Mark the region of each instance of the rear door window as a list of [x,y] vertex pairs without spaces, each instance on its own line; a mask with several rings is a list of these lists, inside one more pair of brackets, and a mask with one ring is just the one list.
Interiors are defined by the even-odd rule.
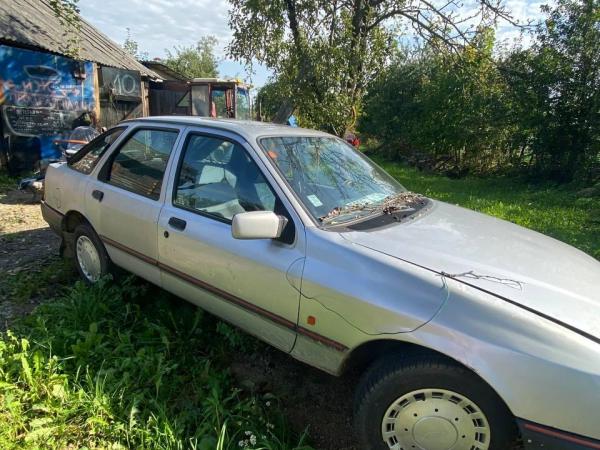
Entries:
[[69,159],[68,165],[75,170],[85,174],[90,174],[93,170],[100,158],[106,151],[116,140],[127,127],[119,127],[112,129],[97,137],[87,144],[78,152],[71,157]]
[[163,180],[168,161],[179,132],[175,130],[151,129],[139,129],[134,132],[109,160],[110,168],[105,181],[113,185],[146,197],[155,200],[159,198]]

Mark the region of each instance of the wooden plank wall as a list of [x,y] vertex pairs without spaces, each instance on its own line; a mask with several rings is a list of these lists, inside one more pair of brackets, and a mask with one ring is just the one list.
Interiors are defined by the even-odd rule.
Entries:
[[100,66],[96,64],[95,88],[96,110],[98,112],[99,126],[108,128],[112,127],[124,120],[147,116],[150,115],[149,106],[149,89],[147,80],[142,80],[141,86],[142,96],[137,102],[133,101],[111,100],[107,99],[103,94],[99,85],[99,78]]

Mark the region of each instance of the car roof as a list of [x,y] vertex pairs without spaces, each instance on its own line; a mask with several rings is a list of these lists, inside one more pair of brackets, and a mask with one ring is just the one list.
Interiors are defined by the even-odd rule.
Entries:
[[232,132],[240,135],[248,140],[254,140],[260,137],[269,136],[317,136],[332,137],[332,135],[320,131],[271,123],[246,120],[232,119],[209,118],[193,116],[152,116],[148,117],[126,120],[124,123],[134,122],[139,123],[151,123],[174,124],[188,126],[198,126]]

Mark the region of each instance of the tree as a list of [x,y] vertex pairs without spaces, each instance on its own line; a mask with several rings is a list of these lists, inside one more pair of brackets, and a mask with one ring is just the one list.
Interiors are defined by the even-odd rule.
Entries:
[[132,38],[131,31],[129,27],[126,28],[127,35],[122,47],[125,51],[127,53],[137,59],[138,57],[139,46],[137,42]]
[[600,0],[559,0],[554,8],[544,7],[549,17],[538,26],[535,44],[529,49],[514,52],[501,63],[511,87],[513,104],[527,140],[526,145],[531,154],[531,168],[538,174],[561,181],[569,181],[579,174],[591,179],[595,171],[600,171]]
[[228,49],[230,55],[251,64],[255,59],[273,70],[279,82],[286,88],[286,110],[294,109],[290,105],[297,106],[305,123],[342,134],[351,123],[359,110],[365,87],[387,63],[396,45],[397,27],[403,24],[412,26],[416,34],[428,42],[458,50],[470,41],[475,31],[476,23],[489,26],[500,16],[511,19],[498,1],[479,0],[481,6],[473,16],[460,16],[461,6],[458,0],[450,0],[443,6],[437,7],[428,0],[407,1],[403,0],[251,0],[229,0],[231,5],[229,24],[233,31],[233,39]]
[[600,150],[600,0],[560,0],[554,9],[545,8],[549,13],[549,18],[541,28],[536,47],[537,53],[534,63],[536,68],[543,66],[544,86],[548,94],[546,105],[546,116],[549,120],[544,123],[544,132],[539,135],[537,152],[548,157],[548,167],[553,173],[554,177],[566,181],[571,180],[580,168],[599,164]]
[[369,86],[359,127],[366,137],[375,137],[382,145],[381,149],[390,157],[407,159],[423,167],[446,171],[451,174],[459,175],[470,171],[483,172],[506,166],[511,156],[507,143],[512,131],[508,106],[505,101],[508,87],[493,59],[494,39],[493,29],[485,29],[480,31],[471,44],[460,51],[457,58],[451,56],[448,51],[440,51],[434,46],[428,45],[411,52],[403,51]]
[[405,158],[421,166],[460,174],[466,172],[514,169],[524,170],[536,178],[548,178],[563,182],[575,179],[594,183],[600,174],[600,0],[559,0],[555,8],[545,8],[548,16],[536,29],[533,45],[528,48],[513,48],[502,52],[494,51],[491,30],[482,30],[470,44],[458,52],[459,58],[449,57],[448,53],[427,45],[414,52],[404,52],[369,85],[360,124],[361,132],[385,145],[380,149],[395,158]]
[[264,121],[273,121],[281,105],[286,99],[285,89],[280,82],[275,80],[267,83],[258,90],[255,103],[257,112],[260,115],[259,120]]
[[218,41],[214,36],[204,36],[197,42],[196,46],[175,46],[172,51],[166,49],[167,57],[164,63],[172,69],[188,78],[218,77],[218,61],[214,51]]

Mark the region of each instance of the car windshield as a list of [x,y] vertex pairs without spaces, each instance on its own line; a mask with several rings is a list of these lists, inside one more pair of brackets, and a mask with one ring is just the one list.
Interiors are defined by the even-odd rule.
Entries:
[[406,192],[405,188],[372,162],[342,140],[334,137],[318,136],[282,136],[263,138],[260,142],[263,149],[282,174],[313,217],[324,224],[333,224],[346,222],[370,215],[377,209],[394,198]]

